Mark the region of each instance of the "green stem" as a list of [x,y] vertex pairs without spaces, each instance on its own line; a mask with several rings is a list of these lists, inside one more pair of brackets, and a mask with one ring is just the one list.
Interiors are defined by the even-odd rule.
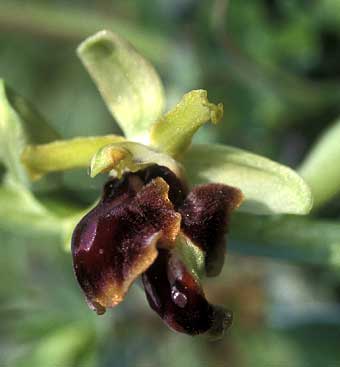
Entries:
[[170,48],[170,41],[164,38],[157,32],[150,30],[146,30],[146,26],[140,27],[126,20],[120,20],[111,16],[102,15],[79,8],[68,6],[67,8],[45,5],[35,5],[30,2],[27,5],[22,3],[18,4],[2,1],[0,3],[0,29],[26,33],[26,32],[65,40],[69,40],[78,42],[92,34],[103,29],[111,30],[118,33],[135,45],[148,57],[158,62],[165,60]]
[[112,143],[121,142],[125,140],[122,136],[110,135],[105,136],[93,137],[80,137],[68,140],[60,141],[56,141],[51,143],[39,145],[30,145],[25,148],[22,154],[22,161],[28,171],[33,179],[38,179],[43,175],[50,172],[62,171],[75,168],[89,167],[90,161],[92,157],[98,150],[104,146]]
[[236,214],[233,218],[230,226],[231,230],[231,237],[234,243],[230,248],[237,253],[242,253],[248,255],[265,256],[269,256],[276,259],[285,260],[336,267],[340,267],[340,223],[330,221],[313,219],[304,217],[294,216],[271,217]]

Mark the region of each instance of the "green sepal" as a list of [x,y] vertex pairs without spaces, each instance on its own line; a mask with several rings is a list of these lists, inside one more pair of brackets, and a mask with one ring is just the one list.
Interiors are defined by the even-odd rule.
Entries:
[[158,119],[164,108],[164,93],[161,81],[154,67],[145,59],[125,40],[116,34],[108,31],[101,31],[87,39],[78,47],[78,55],[97,86],[107,106],[126,136],[131,139],[138,140],[142,140],[147,134],[149,128],[154,121]]
[[240,149],[222,145],[206,145],[193,145],[186,153],[183,158],[182,162],[190,179],[191,184],[196,185],[206,183],[221,183],[239,188],[244,195],[245,200],[238,210],[257,214],[306,214],[310,212],[312,206],[313,200],[310,188],[306,183],[294,170],[266,158]]
[[199,128],[207,122],[210,121],[215,124],[219,122],[223,116],[223,105],[220,103],[216,105],[208,101],[207,95],[207,91],[203,90],[194,90],[184,95],[181,101],[170,111],[160,118],[160,120],[152,126],[150,134],[150,143],[158,149],[172,156],[177,157],[187,150],[191,143],[192,137]]

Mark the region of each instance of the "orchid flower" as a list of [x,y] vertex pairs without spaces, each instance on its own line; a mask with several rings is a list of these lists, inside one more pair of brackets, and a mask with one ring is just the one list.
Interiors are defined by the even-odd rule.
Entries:
[[[5,161],[10,173],[21,185],[40,180],[49,173],[83,167],[88,169],[91,177],[107,173],[108,180],[103,189],[101,197],[92,207],[68,220],[66,232],[72,232],[72,252],[75,275],[90,307],[99,314],[121,302],[133,282],[140,276],[150,306],[171,329],[191,335],[204,334],[219,338],[232,323],[232,312],[221,306],[212,305],[205,297],[201,280],[206,276],[217,276],[223,267],[225,254],[225,235],[230,228],[230,214],[235,210],[261,215],[289,213],[294,214],[307,214],[312,206],[311,192],[304,180],[289,168],[257,155],[229,146],[208,144],[198,145],[191,142],[195,132],[207,122],[218,123],[223,119],[223,105],[211,103],[205,90],[196,90],[186,93],[174,108],[164,114],[164,93],[161,81],[153,66],[138,53],[126,40],[108,31],[102,31],[85,40],[78,48],[78,55],[94,81],[111,113],[123,132],[124,136],[111,135],[95,137],[79,137],[69,140],[61,140],[52,133],[40,140],[23,140],[19,154],[14,154],[11,162]],[[2,85],[3,100],[7,101],[8,113],[18,113],[18,109],[13,108],[6,87]],[[19,125],[19,134],[23,131]]]

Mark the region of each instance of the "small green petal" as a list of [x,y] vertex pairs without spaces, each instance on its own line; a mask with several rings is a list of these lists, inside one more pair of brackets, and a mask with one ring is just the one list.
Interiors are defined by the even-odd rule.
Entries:
[[21,156],[22,161],[33,180],[41,178],[45,174],[52,172],[61,171],[88,166],[93,155],[102,147],[110,143],[124,141],[124,137],[113,135],[106,135],[108,136],[88,137],[80,137],[68,140],[59,140],[51,143],[39,145],[30,145],[25,148]]
[[28,143],[37,143],[39,144],[60,138],[56,132],[50,127],[30,104],[20,96],[16,94],[5,85],[4,81],[0,79],[0,160],[5,166],[9,175],[16,181],[24,185],[28,186],[30,181],[25,168],[22,163],[20,158],[22,151]]
[[150,135],[151,144],[160,150],[175,157],[181,155],[190,146],[192,137],[200,127],[210,120],[215,124],[219,122],[223,116],[223,106],[220,102],[218,105],[209,102],[207,98],[207,91],[203,90],[193,90],[183,96],[182,100],[170,111],[166,114],[152,127]]
[[340,171],[339,167],[340,157],[340,120],[326,131],[324,135],[319,140],[312,149],[298,171],[311,187],[314,198],[314,208],[321,206],[340,192]]
[[227,146],[219,145],[193,145],[186,153],[183,158],[183,163],[192,184],[198,184],[214,182],[226,184],[239,188],[244,195],[245,199],[239,210],[256,214],[306,214],[310,212],[313,201],[310,189],[303,179],[293,170],[285,166],[268,159],[243,150]]
[[146,60],[126,41],[118,35],[108,31],[101,31],[85,40],[78,48],[78,55],[93,79],[110,111],[128,138],[141,139],[145,136],[151,124],[158,119],[164,108],[164,97],[163,86],[157,73],[151,64]]
[[118,143],[107,145],[98,150],[98,152],[93,157],[90,166],[90,174],[92,178],[100,173],[111,172],[113,169],[119,178],[127,170],[134,172],[153,164],[157,164],[161,166],[166,166],[179,177],[183,177],[183,173],[180,164],[169,156],[158,152],[148,147],[138,143],[130,142],[121,142],[123,143]]

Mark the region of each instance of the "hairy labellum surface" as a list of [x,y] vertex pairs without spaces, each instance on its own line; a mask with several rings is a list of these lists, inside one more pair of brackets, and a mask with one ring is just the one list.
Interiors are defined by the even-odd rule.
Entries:
[[157,242],[161,241],[171,247],[178,233],[180,224],[180,215],[174,211],[171,203],[167,197],[168,186],[163,179],[158,178],[143,186],[138,176],[128,175],[123,179],[124,187],[120,181],[109,182],[104,189],[104,196],[101,202],[80,221],[75,230],[72,241],[72,249],[76,276],[89,302],[99,313],[103,313],[106,307],[113,307],[121,301],[134,279],[149,267],[157,256]]
[[90,306],[100,314],[108,307],[113,307],[121,302],[131,284],[139,275],[143,274],[143,282],[149,304],[172,329],[192,335],[207,333],[214,335],[221,334],[231,323],[231,313],[208,303],[205,297],[195,270],[188,267],[175,250],[177,236],[186,236],[199,251],[204,254],[206,274],[211,276],[219,273],[223,264],[225,251],[224,235],[227,229],[229,213],[242,202],[242,194],[238,189],[219,184],[200,185],[189,192],[186,186],[168,168],[155,165],[134,173],[128,172],[120,179],[112,179],[105,185],[102,197],[98,205],[85,216],[76,227],[72,240],[72,251],[75,274]]
[[242,194],[239,190],[232,187],[220,184],[208,184],[195,187],[186,198],[179,211],[182,216],[182,221],[181,226],[182,230],[190,239],[206,253],[206,272],[208,276],[215,276],[219,274],[222,268],[224,261],[226,245],[224,236],[228,228],[229,213],[238,206],[242,200]]

